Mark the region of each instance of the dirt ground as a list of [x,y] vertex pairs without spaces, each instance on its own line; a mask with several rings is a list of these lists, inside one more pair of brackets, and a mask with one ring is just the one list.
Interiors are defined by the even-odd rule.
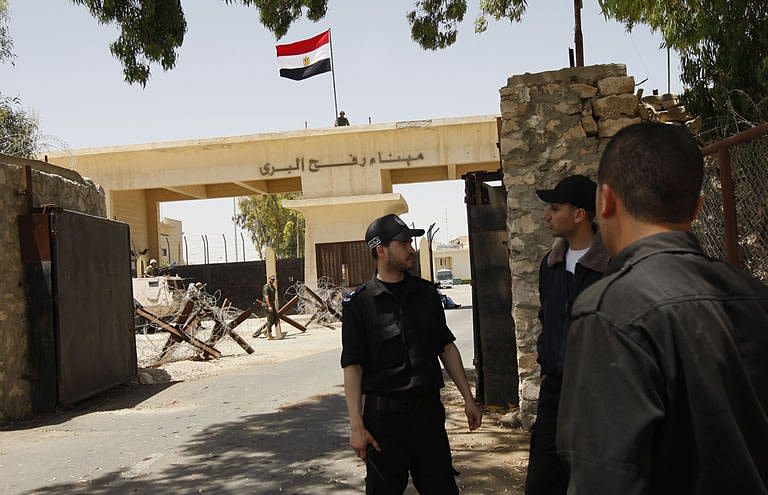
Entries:
[[[498,408],[485,407],[482,427],[474,432],[468,432],[462,397],[451,381],[447,380],[442,394],[447,416],[446,426],[454,458],[455,467],[462,474],[456,479],[463,493],[470,494],[497,493],[514,494],[523,494],[528,458],[529,434],[520,428],[511,428],[501,425],[500,417],[507,412]],[[469,376],[471,384],[475,377]]]

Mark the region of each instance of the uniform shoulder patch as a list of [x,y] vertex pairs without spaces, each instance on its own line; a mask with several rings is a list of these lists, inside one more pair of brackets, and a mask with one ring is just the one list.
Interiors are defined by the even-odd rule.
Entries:
[[347,304],[351,302],[357,295],[364,291],[366,285],[364,284],[351,291],[344,292],[342,298],[342,304]]

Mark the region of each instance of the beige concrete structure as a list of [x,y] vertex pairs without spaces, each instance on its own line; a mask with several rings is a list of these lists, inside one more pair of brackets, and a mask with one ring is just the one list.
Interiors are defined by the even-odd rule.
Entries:
[[129,223],[135,252],[149,247],[149,256],[160,258],[159,202],[301,191],[304,198],[287,204],[305,214],[307,237],[305,245],[306,281],[313,284],[316,280],[315,243],[361,240],[366,226],[372,218],[388,213],[407,212],[406,201],[391,190],[395,184],[457,179],[466,172],[499,169],[497,116],[480,116],[449,119],[415,121],[263,134],[235,137],[77,150],[65,155],[49,157],[52,162],[75,170],[101,185],[106,192],[109,217]]
[[178,265],[186,264],[183,254],[182,241],[182,222],[171,218],[162,218],[159,227],[160,244],[158,261],[161,266],[165,266],[175,263]]
[[438,270],[446,268],[452,271],[454,279],[471,280],[470,258],[468,236],[461,236],[445,244],[437,245],[433,246],[433,265],[435,274]]

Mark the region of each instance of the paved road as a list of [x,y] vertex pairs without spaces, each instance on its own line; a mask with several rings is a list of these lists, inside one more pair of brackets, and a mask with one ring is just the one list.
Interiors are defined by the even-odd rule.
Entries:
[[[342,377],[338,362],[340,351],[336,348],[268,365],[246,365],[215,376],[171,384],[125,386],[97,398],[68,413],[51,415],[0,433],[0,493],[70,494],[157,493],[360,494],[365,470],[348,449],[346,409],[342,393]],[[471,308],[447,311],[448,324],[454,331],[467,368],[472,364],[472,321]],[[450,289],[450,295],[467,306],[467,287]],[[310,333],[298,335],[296,340],[317,338]],[[290,347],[290,340],[279,343]]]

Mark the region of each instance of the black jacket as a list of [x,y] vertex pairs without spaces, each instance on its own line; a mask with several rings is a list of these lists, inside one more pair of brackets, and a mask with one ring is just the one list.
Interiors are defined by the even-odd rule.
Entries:
[[343,300],[342,348],[341,367],[358,364],[363,366],[362,392],[385,395],[406,394],[418,394],[437,391],[444,385],[438,357],[446,345],[456,340],[446,324],[444,311],[438,293],[433,284],[423,279],[406,274],[401,302],[397,300],[384,284],[374,277]]
[[558,451],[570,467],[570,494],[768,494],[768,287],[723,263],[706,258],[693,234],[670,232],[647,237],[625,248],[611,263],[605,277],[582,293],[576,301],[568,344],[558,423]]
[[581,291],[601,278],[608,264],[609,256],[597,233],[588,252],[577,263],[574,274],[567,272],[565,265],[565,257],[569,244],[563,239],[558,240],[554,247],[542,260],[539,271],[539,290],[540,304],[539,317],[542,327],[542,331],[537,340],[538,361],[541,366],[542,374],[558,377],[562,375],[567,335],[571,320],[571,308],[576,297]]

